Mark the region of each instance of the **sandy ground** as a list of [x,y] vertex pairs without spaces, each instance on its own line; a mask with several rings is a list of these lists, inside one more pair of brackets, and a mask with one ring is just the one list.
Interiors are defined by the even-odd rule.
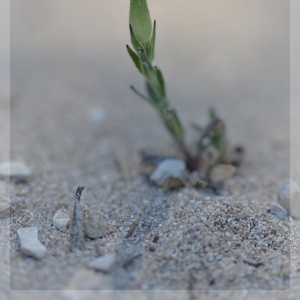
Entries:
[[[289,5],[284,1],[204,1],[200,3],[191,0],[184,8],[181,1],[149,1],[151,13],[158,23],[156,63],[164,72],[170,97],[188,129],[190,121],[205,122],[207,108],[213,104],[227,123],[230,142],[245,145],[247,157],[236,175],[228,181],[222,197],[189,187],[167,193],[152,185],[138,173],[139,161],[138,151],[143,149],[164,153],[176,154],[170,138],[151,109],[131,92],[128,86],[133,84],[140,89],[143,83],[126,53],[125,44],[129,42],[127,13],[129,4],[124,1],[39,1],[11,2],[11,99],[10,104],[4,86],[0,94],[1,162],[10,158],[23,161],[34,170],[27,184],[2,179],[0,187],[3,195],[10,193],[11,218],[0,219],[0,239],[1,299],[97,299],[172,299],[279,299],[283,298],[298,299],[300,275],[300,222],[292,219],[282,221],[267,212],[266,206],[276,201],[278,184],[291,175],[299,182],[299,166],[296,148],[291,153],[294,162],[290,168],[290,132],[293,139],[297,138],[298,130],[290,131],[289,64]],[[52,226],[53,213],[62,208],[71,214],[76,187],[80,184],[86,185],[82,200],[83,214],[101,209],[111,230],[105,239],[86,239],[86,251],[69,252],[69,232],[60,232]],[[39,261],[25,256],[20,251],[16,229],[30,226],[38,227],[40,240],[48,249],[45,258]],[[96,244],[102,254],[117,252],[116,267],[107,275],[86,269],[86,262],[98,255]],[[145,205],[147,209],[132,239],[123,239],[140,208]],[[129,168],[130,181],[126,184],[115,162],[114,153],[117,149]],[[149,245],[155,235],[159,236],[155,251],[149,251]],[[300,105],[293,101],[291,117],[296,117]],[[230,223],[233,215],[238,231],[233,234]],[[252,266],[244,261],[261,262],[259,267]],[[195,138],[189,129],[188,140]]]

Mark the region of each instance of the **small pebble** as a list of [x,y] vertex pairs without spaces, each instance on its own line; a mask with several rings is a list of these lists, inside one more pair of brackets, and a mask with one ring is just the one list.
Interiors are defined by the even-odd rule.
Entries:
[[66,213],[60,210],[58,210],[55,214],[53,218],[53,225],[58,229],[62,231],[63,231],[67,228],[70,223],[70,216]]
[[171,158],[172,159],[167,159],[162,161],[151,175],[150,180],[157,184],[157,185],[162,186],[168,178],[176,178],[181,179],[186,168],[185,162],[183,160]]
[[7,203],[0,203],[0,218],[4,218],[10,215],[10,205]]
[[13,177],[21,179],[27,179],[31,174],[31,169],[23,163],[22,162],[14,161],[7,161],[1,164],[0,165],[0,176],[7,177]]
[[278,193],[278,200],[281,205],[285,208],[288,214],[297,219],[300,219],[300,188],[298,184],[295,181],[291,180],[288,180],[284,181],[279,184]]
[[101,271],[107,273],[111,270],[112,267],[115,262],[115,255],[114,253],[110,253],[103,256],[101,256],[89,262],[88,262],[87,266],[90,268],[92,268],[98,271]]
[[20,248],[23,253],[29,256],[31,256],[37,259],[40,259],[44,257],[47,249],[46,248],[38,239],[38,228],[34,227],[30,227],[26,228],[22,228],[17,230],[17,234],[18,234],[20,241]]
[[102,213],[98,211],[97,211],[88,215],[84,220],[84,229],[87,236],[91,238],[97,238],[106,236],[108,228],[107,224],[104,219]]
[[283,220],[287,216],[287,212],[286,212],[285,208],[284,208],[281,206],[275,203],[271,205],[270,209],[270,213],[276,215],[279,219]]
[[149,245],[149,250],[153,252],[156,250],[156,245],[157,247],[156,243],[152,242],[150,242]]
[[235,166],[223,164],[219,164],[215,166],[214,166],[211,171],[210,174],[210,181],[213,183],[219,183],[223,182],[231,177],[232,177],[236,170]]

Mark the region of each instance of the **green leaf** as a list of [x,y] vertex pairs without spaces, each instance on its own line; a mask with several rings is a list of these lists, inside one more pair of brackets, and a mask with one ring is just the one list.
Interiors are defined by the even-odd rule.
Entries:
[[156,109],[158,109],[157,104],[149,98],[145,96],[140,92],[132,86],[129,87],[133,90],[134,94],[135,93],[140,97],[145,100]]
[[151,63],[148,58],[146,54],[144,49],[142,49],[140,53],[140,57],[143,71],[144,74],[148,79],[153,88],[156,86],[156,74],[155,70],[151,64]]
[[220,152],[224,150],[225,146],[225,142],[226,127],[224,121],[221,120],[221,122],[209,135],[210,143]]
[[142,72],[142,66],[139,58],[137,54],[127,45],[126,44],[127,50],[129,54],[132,59],[132,60],[137,68],[142,74],[143,70]]
[[152,29],[151,19],[146,0],[130,0],[130,7],[129,22],[131,25],[133,29],[134,34],[137,40],[141,43],[145,44],[150,40]]
[[209,111],[209,115],[211,120],[217,119],[218,117],[218,116],[214,108],[212,106]]
[[133,32],[133,30],[131,24],[129,25],[130,31],[130,35],[132,44],[137,53],[141,53],[140,52],[143,47],[136,38]]
[[176,112],[173,114],[168,115],[160,114],[160,115],[168,130],[171,134],[173,138],[178,144],[178,142],[180,143],[183,141],[185,133],[181,123]]
[[154,21],[154,24],[151,39],[150,41],[146,43],[145,48],[147,56],[151,63],[154,59],[155,53],[155,45],[156,29],[156,21]]
[[191,126],[193,129],[199,132],[202,132],[204,128],[201,126],[195,123],[192,123]]
[[150,82],[146,82],[146,86],[149,97],[153,99],[154,101],[158,103],[159,102],[159,98],[156,94],[154,90],[149,83]]
[[164,79],[161,71],[158,67],[155,67],[156,75],[159,83],[160,89],[160,91],[163,97],[165,97],[166,96],[165,87]]

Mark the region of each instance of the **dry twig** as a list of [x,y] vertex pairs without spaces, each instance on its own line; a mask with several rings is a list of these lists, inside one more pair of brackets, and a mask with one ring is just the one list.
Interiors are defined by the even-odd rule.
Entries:
[[[78,244],[80,250],[84,250],[85,249],[83,233],[82,226],[82,218],[80,210],[80,200],[82,192],[85,188],[84,186],[78,186],[75,196],[75,201],[73,214],[71,230],[71,250],[73,251],[77,246]],[[77,230],[77,235],[76,232],[76,228]]]
[[143,210],[141,210],[138,214],[137,218],[136,219],[131,226],[129,230],[125,236],[125,238],[129,238],[133,234],[139,223],[143,214]]

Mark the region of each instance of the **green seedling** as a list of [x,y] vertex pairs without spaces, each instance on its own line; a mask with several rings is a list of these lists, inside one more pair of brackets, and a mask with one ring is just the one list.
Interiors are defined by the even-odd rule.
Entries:
[[130,4],[129,25],[131,41],[133,48],[127,45],[127,51],[138,71],[145,77],[146,83],[146,94],[142,93],[132,86],[131,89],[141,98],[150,104],[155,110],[169,132],[174,141],[184,156],[188,170],[192,171],[198,168],[202,154],[209,145],[213,146],[218,150],[220,154],[225,150],[225,127],[224,122],[217,117],[214,110],[210,110],[210,123],[204,128],[194,124],[194,128],[198,130],[200,135],[196,148],[193,152],[186,146],[185,137],[185,132],[176,110],[172,106],[166,92],[164,77],[160,69],[152,64],[154,59],[155,54],[156,20],[152,23],[148,7],[146,0],[130,0]]

